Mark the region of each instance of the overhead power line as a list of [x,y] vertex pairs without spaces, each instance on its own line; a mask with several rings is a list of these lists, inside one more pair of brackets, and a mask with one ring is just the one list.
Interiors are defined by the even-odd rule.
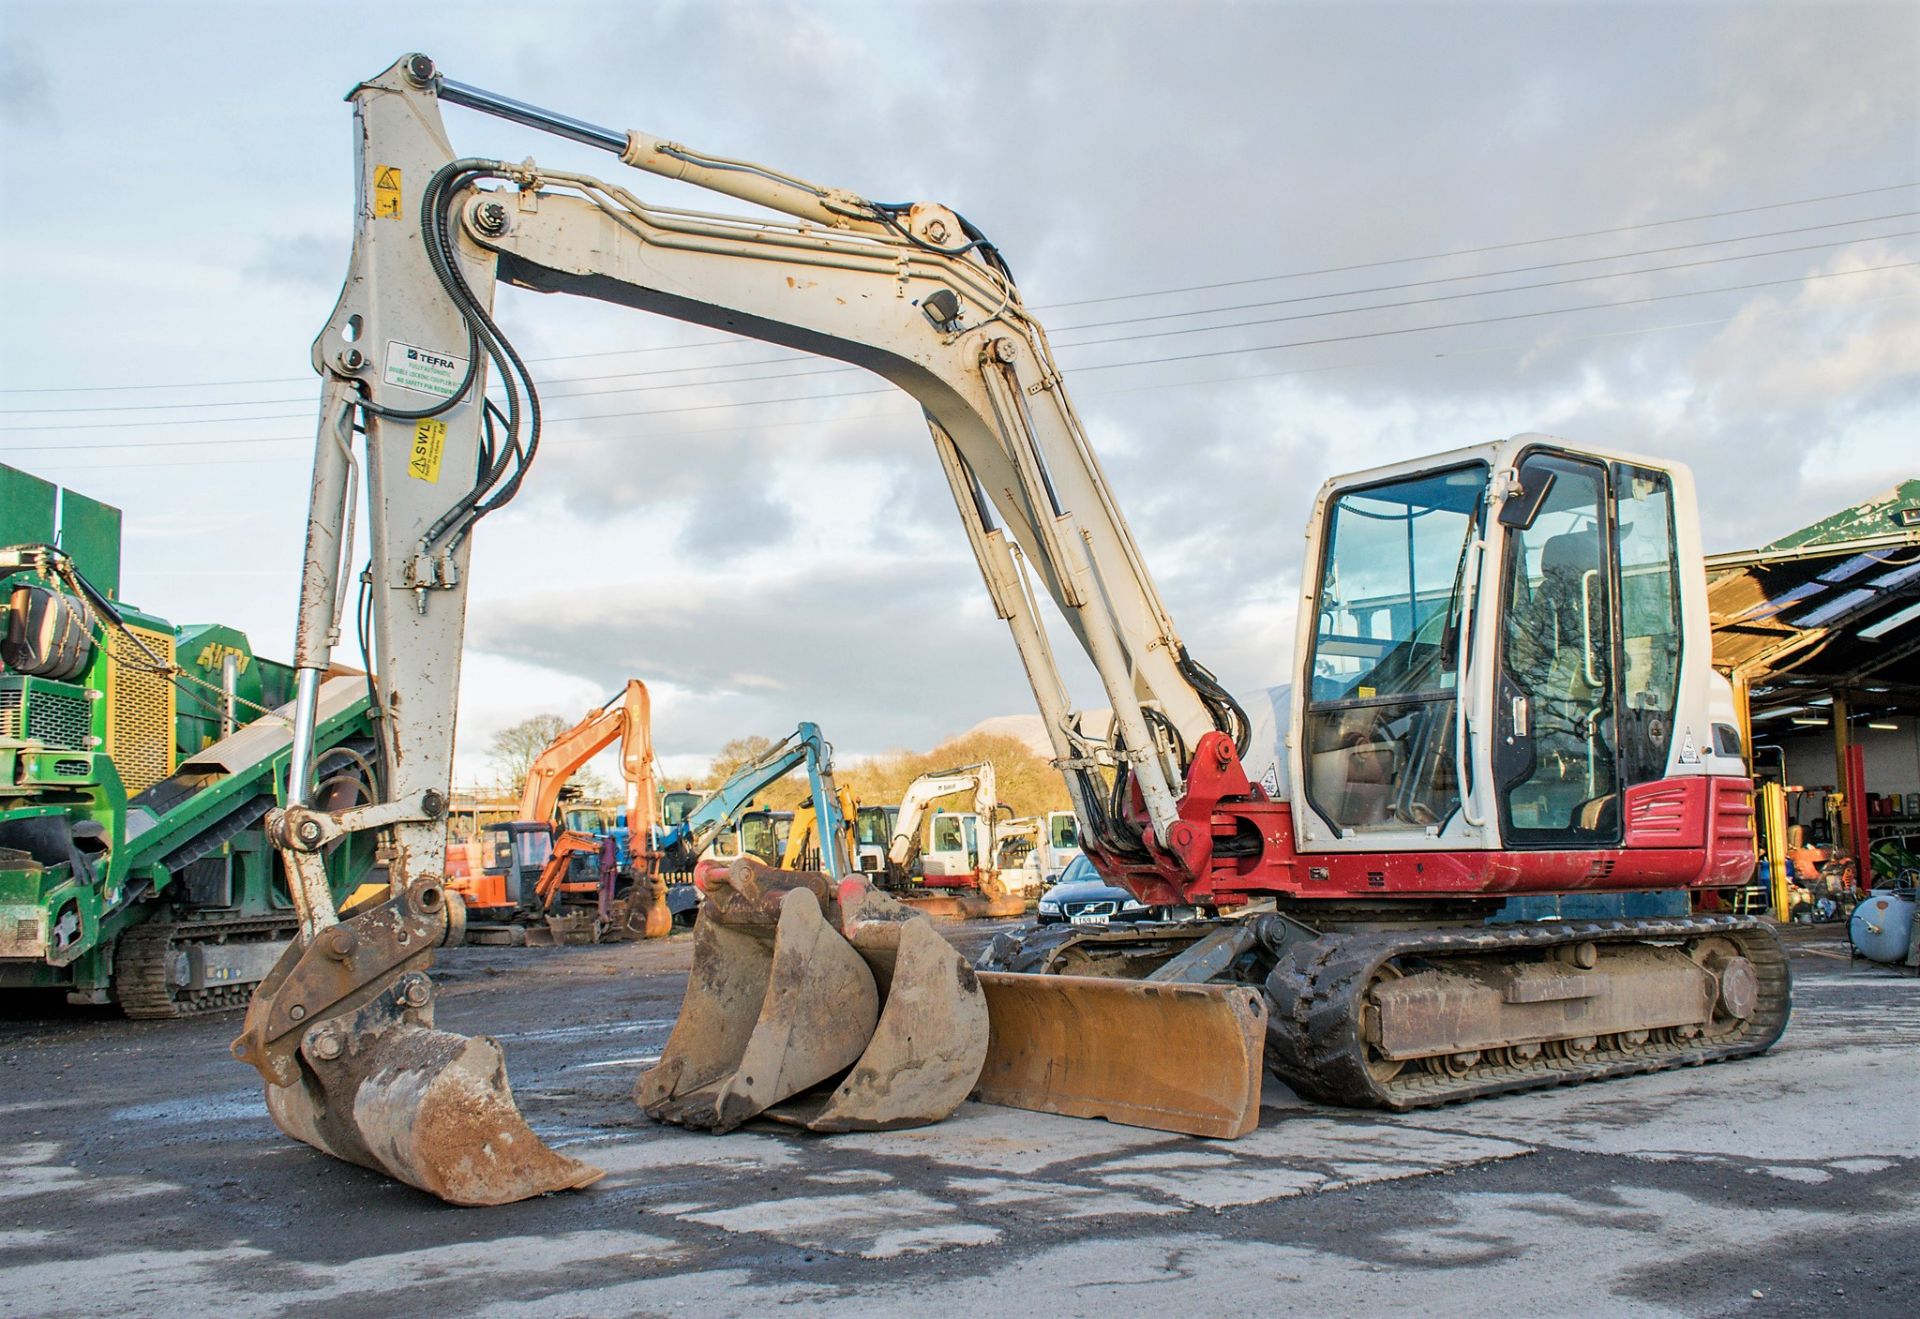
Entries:
[[[1596,279],[1622,278],[1723,264],[1733,261],[1825,249],[1835,245],[1822,243],[1746,254],[1740,256],[1712,258],[1619,272],[1605,276],[1539,281],[1492,290],[1446,294],[1345,308],[1228,322],[1217,325],[1201,326],[1073,341],[1064,346],[1076,348],[1154,338],[1172,337],[1374,311],[1420,306],[1498,293],[1521,292],[1591,282]],[[1913,236],[1920,229],[1873,236],[1879,239]],[[1614,305],[1632,305],[1625,302]]]
[[[1595,275],[1540,281],[1488,290],[1477,290],[1200,326],[1065,342],[1061,347],[1072,349],[1227,330],[1426,305],[1463,299],[1706,267],[1730,262],[1820,250],[1849,243],[1912,236],[1920,230],[1909,230],[1854,239],[1803,245]],[[845,373],[861,369],[848,366],[828,366],[711,381],[679,382],[577,391],[542,391],[543,399],[602,397],[680,389],[706,388]],[[33,423],[23,426],[0,427],[0,434],[50,433],[86,429],[118,429],[243,423],[300,419],[306,412],[263,415],[107,422]],[[129,410],[124,408],[24,410],[33,414]],[[1220,310],[1251,309],[1266,305],[1285,305],[1295,300],[1282,300],[1273,304],[1258,303]],[[268,406],[298,400],[254,400],[247,406]],[[1594,305],[1635,305],[1635,300]],[[1098,326],[1065,327],[1061,333]],[[169,410],[192,405],[162,405]],[[1101,325],[1134,323],[1123,321],[1097,323]],[[1486,323],[1477,319],[1459,324]]]
[[[1613,302],[1582,304],[1417,326],[1405,326],[1367,332],[1081,366],[1070,368],[1077,374],[1251,354],[1293,348],[1394,337],[1434,331],[1650,304],[1718,294],[1787,286],[1920,266],[1920,259],[1827,273],[1641,297]],[[734,400],[709,404],[548,418],[555,424],[676,415],[799,402],[811,402],[896,393],[896,386],[884,385],[877,388],[755,400]],[[149,444],[91,444],[41,443],[5,447],[0,453],[75,449],[126,449],[156,447]],[[188,447],[311,440],[303,435],[158,442],[168,446]],[[155,423],[169,425],[192,423]]]
[[1113,295],[1049,304],[1052,309],[1190,292],[1208,291],[1251,284],[1378,268],[1387,266],[1473,255],[1630,232],[1879,194],[1920,186],[1918,181],[1855,191],[1612,227],[1550,237],[1519,240],[1417,256],[1392,258],[1360,263],[1177,287],[1143,293]]
[[[1526,266],[1314,293],[1245,303],[1217,305],[1175,312],[1135,315],[1109,321],[1050,327],[1052,333],[1180,318],[1317,301],[1519,275],[1635,257],[1659,255],[1738,242],[1793,235],[1852,225],[1912,218],[1920,211],[1905,211],[1847,221],[1839,221],[1728,238],[1707,240],[1594,257],[1585,257]],[[1552,282],[1578,283],[1726,262],[1906,236],[1913,230],[1898,233],[1838,238],[1822,243],[1749,253],[1736,253],[1697,262],[1612,272]],[[1471,292],[1454,296],[1477,296],[1548,286],[1537,283]]]
[[[1339,290],[1050,328],[1054,334],[1295,304],[1502,277],[1769,238],[1912,217],[1920,211],[1907,211],[1648,249],[1473,273]],[[796,352],[735,362],[552,378],[542,385],[542,398],[554,399],[638,390],[560,390],[551,386],[734,370],[814,359],[812,354]],[[21,408],[0,411],[0,419],[33,415],[172,411],[268,406],[308,402],[308,396],[283,398]],[[1571,279],[1473,291],[1452,295],[1453,299],[1482,296],[1561,284],[1592,282],[1726,261],[1743,260],[1908,235],[1914,231],[1837,239],[1824,243],[1749,253],[1736,253],[1705,261],[1598,274]],[[689,382],[680,387],[742,383],[844,372],[855,368],[840,366]],[[1320,314],[1330,315],[1376,308],[1341,308]],[[1410,301],[1383,306],[1417,305]]]
[[[1546,237],[1510,241],[1417,256],[1409,256],[1141,292],[1119,294],[1034,305],[1033,310],[1047,310],[1226,288],[1258,283],[1326,275],[1556,243],[1882,194],[1920,186],[1916,181],[1784,201]],[[140,384],[16,387],[0,388],[0,395],[144,391],[191,388],[216,388],[254,385],[311,383],[311,376]],[[739,338],[721,338],[665,345],[526,358],[535,363],[592,359],[740,345]]]
[[[1471,346],[1415,355],[1407,354],[1267,372],[1240,372],[1231,375],[1146,383],[1099,391],[1098,396],[1240,384],[1344,370],[1386,366],[1404,362],[1434,362],[1498,352],[1524,353],[1531,346],[1522,342]],[[817,430],[852,423],[912,417],[911,401],[903,394],[896,395],[901,407],[860,413],[841,413],[829,418],[795,418],[683,430],[662,434],[647,434],[646,440],[653,443],[707,439],[726,434],[758,433],[777,428],[803,426]],[[119,471],[131,468],[227,466],[236,463],[288,463],[301,460],[299,453],[266,458],[244,459],[189,459],[172,463],[131,464],[115,462],[111,468],[35,464],[38,471]],[[43,446],[21,446],[21,450],[53,448],[126,450],[210,443],[216,445],[284,443],[312,444],[311,434],[207,441],[163,441],[153,445],[137,443]],[[1738,315],[1602,331],[1566,337],[1560,343],[1576,343],[1728,324]],[[1850,306],[1908,300],[1912,295],[1898,294],[1860,300]]]

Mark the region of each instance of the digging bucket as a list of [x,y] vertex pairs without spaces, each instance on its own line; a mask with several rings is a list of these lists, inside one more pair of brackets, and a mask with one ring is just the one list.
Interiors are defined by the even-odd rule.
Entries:
[[976,1094],[984,1102],[1202,1136],[1234,1139],[1258,1125],[1267,1005],[1259,992],[1245,987],[1150,982],[1097,977],[978,972],[990,1020],[990,1039]]
[[837,884],[823,873],[777,871],[743,858],[706,882],[707,903],[696,926],[694,963],[685,1000],[660,1063],[641,1077],[635,1098],[655,1118],[720,1132],[758,1114],[825,1132],[890,1129],[936,1121],[950,1114],[972,1090],[987,1049],[986,1007],[974,971],[927,919],[855,878]]
[[443,894],[425,884],[297,939],[256,992],[233,1052],[265,1077],[267,1109],[282,1132],[343,1160],[370,1168],[458,1205],[497,1205],[593,1183],[602,1170],[552,1151],[528,1126],[515,1105],[500,1047],[490,1038],[463,1036],[433,1028],[432,984],[424,971],[446,923]]
[[849,878],[838,887],[842,931],[874,973],[884,1003],[872,1036],[851,1071],[832,1089],[771,1111],[771,1116],[823,1132],[871,1131],[922,1125],[948,1117],[974,1088],[988,1049],[987,1007],[974,969],[922,914],[875,890],[863,879]]
[[654,1119],[722,1133],[849,1068],[862,1055],[880,1015],[875,976],[849,942],[830,924],[814,886],[786,883],[783,873],[744,861],[709,885],[707,905],[696,924],[694,956],[686,997],[659,1063],[640,1077],[634,1097]]

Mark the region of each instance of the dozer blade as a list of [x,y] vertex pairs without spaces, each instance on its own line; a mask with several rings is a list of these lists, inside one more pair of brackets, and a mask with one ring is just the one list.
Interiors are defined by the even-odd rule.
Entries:
[[420,886],[295,942],[258,989],[233,1052],[266,1078],[268,1110],[282,1131],[329,1154],[378,1171],[458,1205],[493,1205],[592,1184],[602,1171],[549,1149],[516,1110],[499,1045],[487,1037],[471,1038],[433,1028],[432,986],[424,971],[446,926],[444,894],[437,886]]
[[[827,922],[815,893],[806,887],[739,895],[744,901],[713,903],[698,923],[687,996],[659,1063],[640,1077],[635,1100],[652,1118],[722,1133],[848,1068],[861,1056],[878,1020],[878,994],[873,975],[852,945]],[[769,909],[778,909],[777,921],[770,930],[763,919]]]
[[842,929],[874,972],[885,1002],[873,1035],[850,1073],[827,1094],[803,1097],[768,1114],[822,1132],[873,1131],[928,1124],[949,1116],[974,1088],[986,1055],[989,1034],[987,1006],[972,966],[923,918],[855,878],[840,885]]
[[1238,986],[1161,983],[1099,977],[979,972],[991,1020],[990,1041],[976,1095],[985,1102],[1208,1137],[1237,1139],[1258,1125],[1267,1005],[1258,991]]

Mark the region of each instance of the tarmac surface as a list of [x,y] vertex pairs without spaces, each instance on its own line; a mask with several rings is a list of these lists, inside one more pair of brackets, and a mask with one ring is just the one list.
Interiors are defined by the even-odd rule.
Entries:
[[[458,1209],[284,1138],[268,1119],[253,1075],[226,1055],[238,1016],[147,1024],[55,1005],[9,1006],[0,1020],[0,1315],[651,1315],[958,1313],[1085,1316],[1258,1314],[1909,1315],[1920,1313],[1920,980],[1848,958],[1835,926],[1791,931],[1796,1012],[1783,1040],[1767,1057],[1397,1116],[1314,1108],[1270,1080],[1259,1130],[1230,1144],[971,1103],[939,1126],[887,1134],[817,1137],[768,1124],[717,1138],[653,1124],[630,1103],[633,1079],[661,1050],[684,987],[692,940],[561,949],[465,948],[448,953],[436,973],[442,1027],[500,1039],[523,1114],[549,1142],[608,1171],[596,1187],[496,1209]],[[943,927],[971,954],[1006,923]]]

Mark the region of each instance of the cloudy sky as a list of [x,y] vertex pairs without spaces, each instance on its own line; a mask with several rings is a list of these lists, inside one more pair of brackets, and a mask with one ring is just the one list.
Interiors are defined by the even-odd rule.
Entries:
[[[877,197],[948,201],[994,237],[1053,333],[1075,398],[1189,646],[1237,688],[1285,680],[1310,494],[1334,473],[1531,430],[1684,459],[1699,472],[1709,550],[1756,545],[1920,469],[1920,5],[1187,4],[107,5],[1,1],[0,457],[127,509],[126,599],[177,621],[232,620],[269,654],[289,652],[315,390],[306,355],[345,274],[353,191],[348,88],[411,49],[432,53],[449,76],[613,126],[639,128]],[[556,417],[526,493],[485,524],[475,553],[460,774],[479,775],[486,734],[530,713],[584,711],[636,674],[654,689],[657,739],[671,772],[699,764],[725,738],[818,720],[845,755],[916,746],[1031,704],[1012,646],[991,615],[914,405],[852,369],[782,380],[784,353],[624,311],[504,290],[497,309]],[[604,174],[624,172],[610,157],[449,107],[457,149]],[[640,195],[685,204],[669,184],[629,174]]]

